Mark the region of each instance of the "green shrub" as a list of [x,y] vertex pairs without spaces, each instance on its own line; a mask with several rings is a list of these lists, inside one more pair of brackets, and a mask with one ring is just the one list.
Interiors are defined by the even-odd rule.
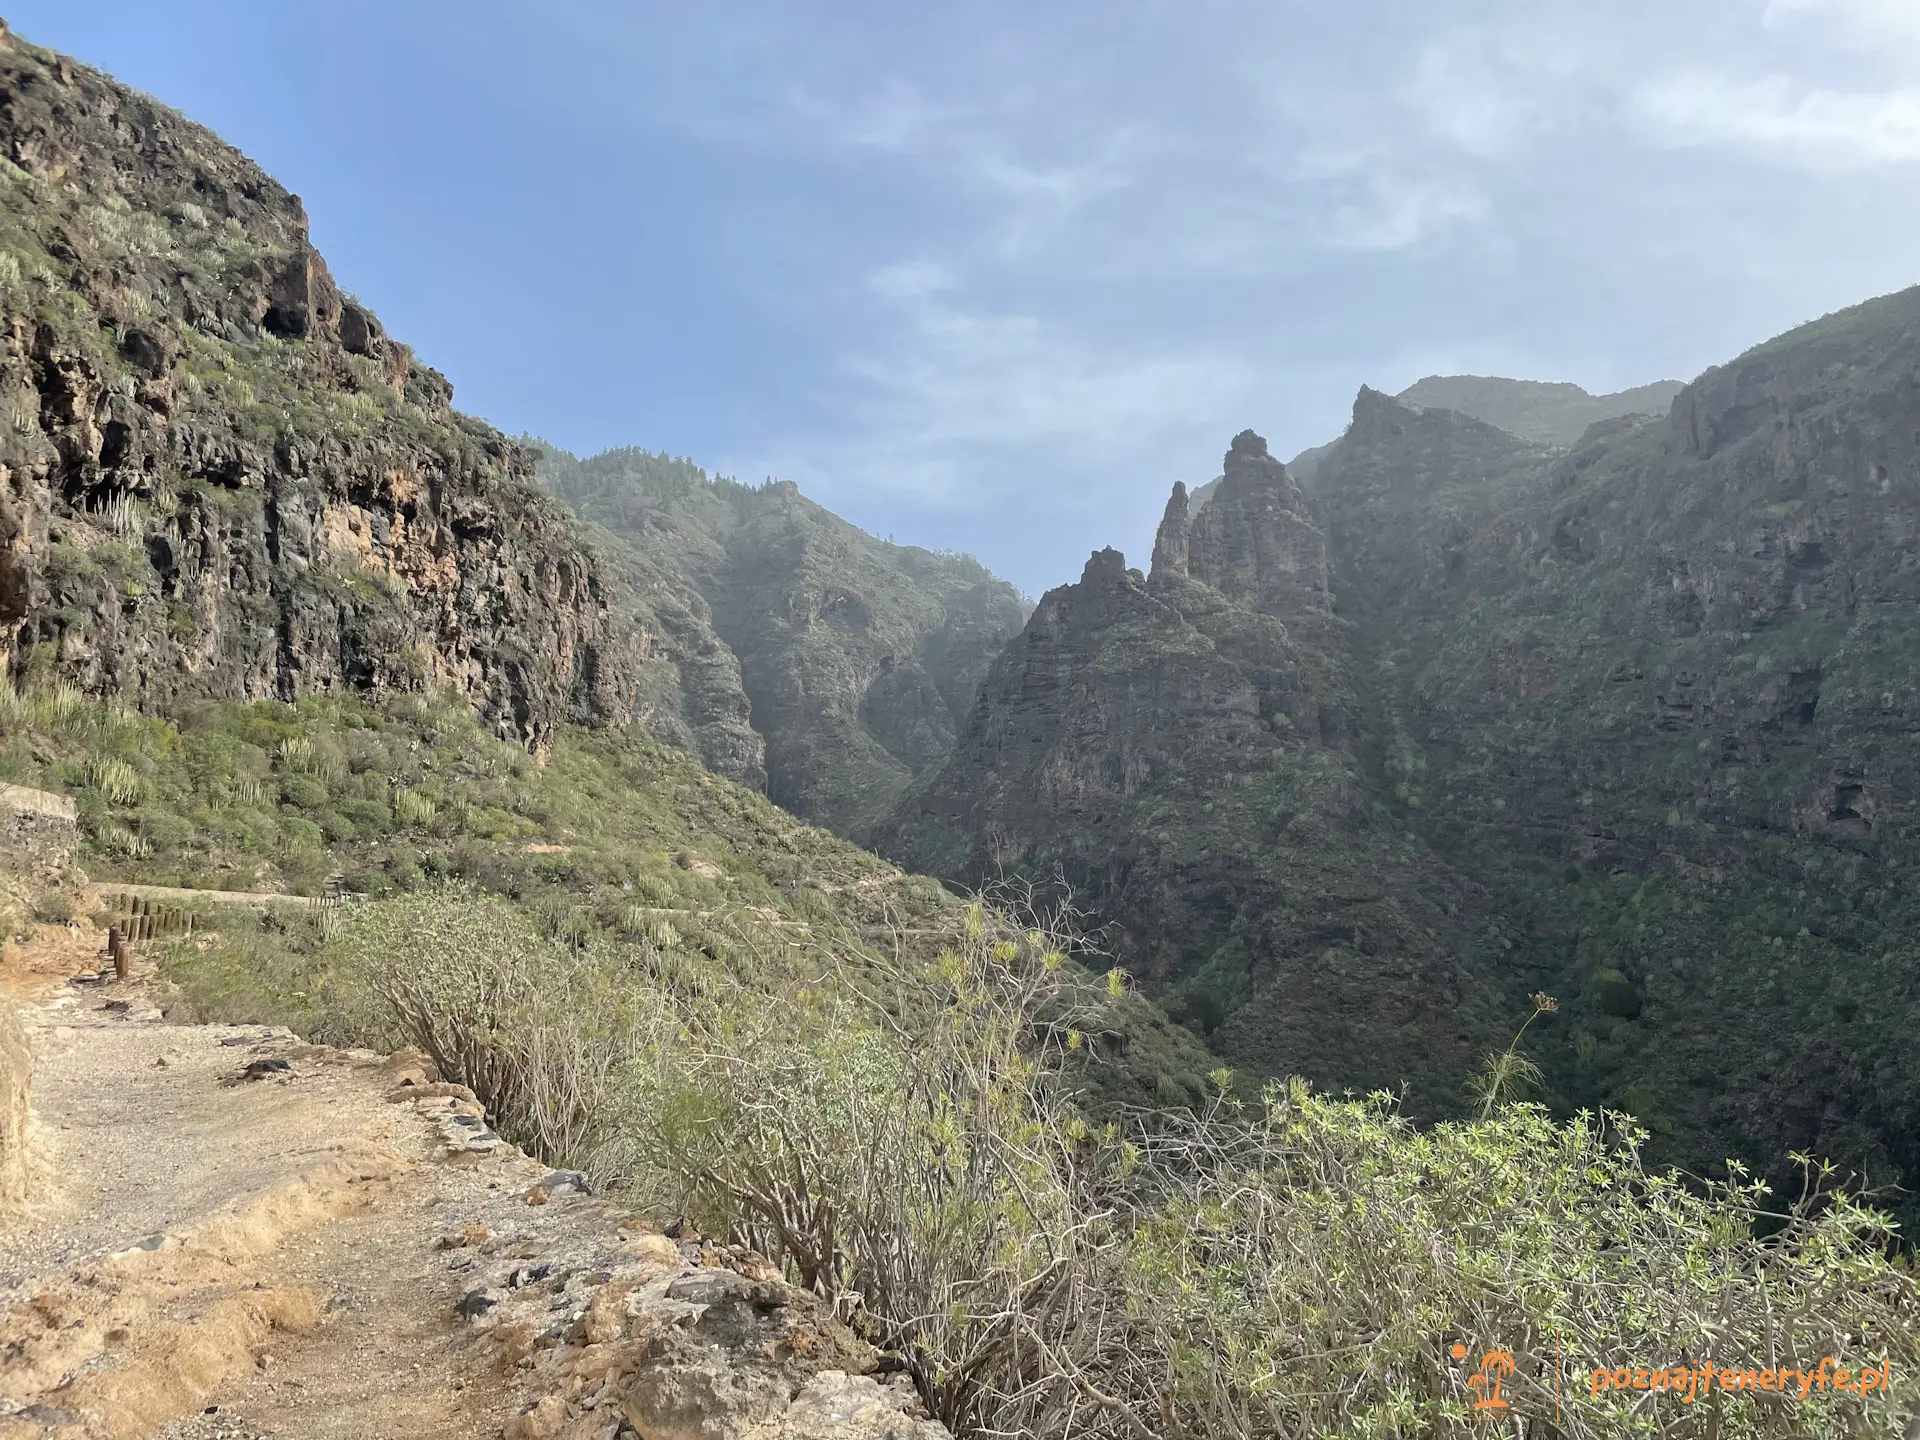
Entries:
[[112,805],[124,806],[136,804],[146,794],[146,784],[137,771],[123,760],[98,756],[87,765],[87,784]]
[[306,774],[295,773],[282,776],[279,783],[279,792],[283,802],[307,810],[319,810],[326,807],[331,797],[326,785]]
[[[1810,1170],[1807,1195],[1778,1207],[1756,1183],[1701,1188],[1641,1165],[1642,1130],[1620,1115],[1554,1120],[1539,1107],[1491,1100],[1483,1120],[1416,1128],[1384,1097],[1329,1099],[1295,1080],[1240,1099],[1223,1071],[1202,1110],[1138,1112],[1099,1123],[1081,1109],[1070,1074],[1128,996],[1121,976],[1091,988],[1064,954],[1071,938],[976,908],[935,967],[894,973],[898,1004],[885,1013],[826,949],[780,969],[790,942],[755,952],[751,930],[686,939],[638,966],[596,943],[579,950],[496,899],[444,892],[367,909],[327,951],[329,975],[355,974],[447,1075],[474,1086],[515,1137],[552,1159],[582,1166],[648,1209],[762,1250],[906,1363],[932,1410],[960,1436],[1450,1437],[1472,1432],[1470,1376],[1485,1351],[1510,1353],[1509,1421],[1574,1440],[1627,1435],[1834,1436],[1897,1433],[1920,1381],[1920,1289],[1910,1265],[1888,1261],[1891,1222]],[[1857,1367],[1891,1359],[1891,1395],[1716,1395],[1694,1410],[1674,1398],[1593,1389],[1592,1368],[1696,1362],[1814,1366],[1829,1354]]]
[[437,808],[432,798],[418,790],[401,790],[394,796],[394,816],[401,825],[411,827],[423,827],[431,824],[437,814]]

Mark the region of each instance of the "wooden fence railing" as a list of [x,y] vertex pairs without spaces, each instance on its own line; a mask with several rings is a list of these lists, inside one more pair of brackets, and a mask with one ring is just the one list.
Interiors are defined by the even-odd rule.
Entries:
[[109,928],[106,957],[113,967],[117,978],[123,980],[128,977],[134,943],[175,935],[190,935],[193,931],[195,918],[192,913],[142,896],[117,895],[110,897],[119,916]]

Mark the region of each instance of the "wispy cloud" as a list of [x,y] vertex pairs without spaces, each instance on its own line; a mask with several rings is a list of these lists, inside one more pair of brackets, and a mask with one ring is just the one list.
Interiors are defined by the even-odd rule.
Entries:
[[[1761,16],[1766,29],[1810,35],[1817,43],[1880,51],[1884,45],[1920,43],[1920,9],[1908,0],[1768,0]],[[1906,51],[1907,64],[1920,63],[1920,53]]]
[[1406,250],[1488,220],[1489,206],[1485,194],[1467,178],[1443,173],[1436,166],[1417,173],[1395,161],[1368,159],[1356,161],[1346,172],[1320,176],[1323,203],[1309,208],[1289,238],[1335,250],[1386,252]]
[[[1919,204],[1885,176],[1920,159],[1920,0],[1462,0],[1356,0],[1344,7],[1275,7],[1244,0],[1114,8],[1080,0],[1037,11],[1009,0],[853,23],[786,0],[763,0],[792,27],[714,103],[732,143],[858,204],[836,265],[833,218],[814,218],[815,273],[778,272],[778,292],[821,337],[804,377],[804,414],[784,416],[742,449],[859,507],[859,494],[984,515],[1039,476],[1052,494],[1099,485],[1159,498],[1172,477],[1203,478],[1226,435],[1248,423],[1299,446],[1336,434],[1359,382],[1390,383],[1416,356],[1616,386],[1690,373],[1795,320],[1920,274]],[[1022,538],[1023,554],[1055,543],[1039,533]],[[1098,534],[1059,539],[1073,552]]]
[[1653,143],[1670,146],[1729,145],[1769,158],[1818,169],[1856,169],[1920,161],[1920,88],[1876,92],[1844,92],[1810,86],[1780,74],[1745,81],[1703,71],[1667,76],[1642,88],[1634,98],[1634,113]]
[[[792,443],[821,463],[836,450],[875,484],[952,502],[966,467],[955,458],[999,454],[1008,483],[1025,483],[1030,471],[1006,460],[1073,451],[1078,461],[1106,462],[1159,446],[1166,435],[1244,404],[1256,377],[1244,359],[1230,353],[1175,343],[1102,344],[1035,315],[993,311],[957,293],[953,277],[939,263],[922,261],[891,266],[873,276],[870,289],[891,308],[897,321],[880,344],[843,358],[827,399],[829,412],[858,417],[853,437],[800,436]],[[999,487],[975,487],[976,499]]]
[[1405,79],[1397,86],[1397,98],[1412,122],[1407,139],[1446,146],[1480,161],[1498,162],[1546,143],[1579,116],[1587,100],[1583,92],[1596,60],[1595,47],[1602,42],[1585,24],[1578,27],[1535,21],[1466,25],[1436,35],[1419,47]]

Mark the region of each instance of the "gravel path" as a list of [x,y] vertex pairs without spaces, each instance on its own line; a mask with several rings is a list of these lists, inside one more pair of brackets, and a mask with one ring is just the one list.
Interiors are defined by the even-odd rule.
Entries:
[[[9,974],[36,1059],[31,1202],[0,1225],[0,1437],[164,1436],[168,1440],[392,1440],[493,1438],[520,1406],[508,1378],[473,1361],[474,1338],[453,1309],[465,1286],[435,1242],[460,1216],[499,1210],[504,1184],[515,1204],[540,1168],[497,1141],[486,1166],[450,1163],[449,1116],[479,1108],[448,1097],[403,1106],[387,1102],[397,1069],[377,1055],[307,1046],[283,1029],[165,1024],[141,976],[125,985],[50,985],[49,965],[16,963]],[[64,964],[93,953],[95,936],[74,940],[46,926]]]
[[948,1440],[901,1373],[759,1256],[678,1230],[672,1237],[591,1193],[586,1177],[542,1167],[494,1134],[470,1091],[436,1082],[406,1058],[307,1046],[283,1030],[167,1024],[141,969],[126,984],[71,981],[98,955],[99,931],[47,925],[25,950],[0,954],[0,983],[17,1002],[36,1057],[27,1211],[0,1219],[0,1440],[754,1440]]
[[[184,1219],[237,1208],[290,1182],[348,1135],[392,1137],[395,1117],[343,1063],[297,1063],[289,1057],[334,1055],[301,1045],[289,1032],[250,1027],[165,1025],[145,999],[118,997],[111,987],[86,987],[29,1009],[23,1018],[37,1059],[35,1150],[39,1183],[29,1212],[0,1228],[0,1300],[33,1277],[131,1247]],[[280,1060],[289,1067],[256,1081],[239,1080],[249,1065]]]

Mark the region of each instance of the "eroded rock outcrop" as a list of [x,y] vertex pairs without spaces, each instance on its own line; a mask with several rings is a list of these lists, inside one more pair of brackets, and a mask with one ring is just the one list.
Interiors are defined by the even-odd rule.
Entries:
[[214,135],[84,67],[8,36],[0,51],[0,569],[0,649],[13,666],[51,669],[86,687],[159,703],[192,696],[291,697],[337,687],[456,685],[502,730],[538,747],[563,718],[622,719],[631,707],[629,646],[612,631],[607,583],[557,510],[533,490],[530,461],[497,431],[451,411],[451,388],[338,287],[310,242],[302,204]]
[[1116,959],[1229,1058],[1256,1071],[1286,1070],[1356,1087],[1410,1082],[1413,1107],[1432,1112],[1450,1103],[1490,1007],[1475,948],[1459,942],[1436,888],[1392,836],[1372,829],[1343,624],[1328,608],[1328,548],[1299,488],[1250,432],[1235,439],[1218,493],[1190,520],[1184,490],[1176,487],[1158,537],[1150,582],[1110,548],[1092,555],[1078,584],[1051,590],[990,672],[951,761],[903,802],[882,844],[910,865],[973,884],[1005,872],[1066,883],[1108,931]]
[[[1269,454],[1265,440],[1250,430],[1236,435],[1225,458],[1221,482],[1207,504],[1192,519],[1186,540],[1187,573],[1230,599],[1277,617],[1330,607],[1326,538],[1312,521],[1305,495],[1283,465]],[[1168,548],[1177,548],[1178,540],[1169,536]]]

